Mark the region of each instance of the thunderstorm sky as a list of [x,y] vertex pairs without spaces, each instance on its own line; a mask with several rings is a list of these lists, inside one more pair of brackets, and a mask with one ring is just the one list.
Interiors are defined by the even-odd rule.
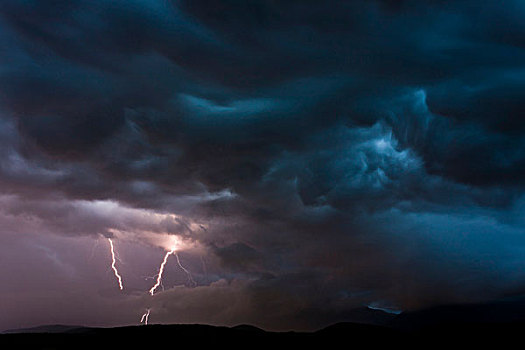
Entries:
[[[1,0],[0,11],[0,330],[44,324],[70,324],[105,326],[136,324],[149,309],[149,323],[253,324],[268,329],[310,329],[348,319],[354,309],[368,306],[397,313],[443,304],[489,301],[525,292],[525,1],[432,1],[124,0]],[[162,282],[153,296],[149,292],[165,254],[176,246],[176,253],[167,259]],[[125,288],[120,290],[111,266],[110,237],[114,243],[116,263]]]

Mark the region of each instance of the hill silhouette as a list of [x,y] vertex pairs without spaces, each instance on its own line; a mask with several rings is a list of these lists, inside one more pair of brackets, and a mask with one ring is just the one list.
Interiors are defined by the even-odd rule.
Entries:
[[349,322],[335,324],[314,332],[271,332],[249,325],[241,325],[233,327],[223,327],[194,324],[133,326],[109,328],[93,328],[59,325],[54,325],[7,331],[0,335],[0,345],[7,345],[16,348],[40,349],[152,349],[182,347],[225,347],[229,349],[241,349],[273,346],[286,347],[352,347],[382,348],[396,346],[401,346],[405,349],[438,346],[501,347],[514,341],[519,341],[525,329],[525,303],[519,301],[469,305],[441,306],[421,311],[381,317],[376,310],[367,311],[360,309],[355,312],[364,320],[379,320],[381,325]]

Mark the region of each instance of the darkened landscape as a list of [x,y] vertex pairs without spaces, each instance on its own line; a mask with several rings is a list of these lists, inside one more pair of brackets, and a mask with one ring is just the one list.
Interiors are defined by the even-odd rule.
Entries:
[[225,346],[236,349],[265,346],[305,346],[339,347],[354,344],[371,348],[402,346],[406,348],[418,348],[438,345],[449,346],[460,345],[481,347],[490,345],[500,347],[509,345],[513,342],[520,342],[525,330],[525,301],[507,301],[480,305],[466,305],[444,306],[407,314],[389,315],[381,311],[366,309],[354,310],[355,316],[372,321],[382,317],[382,325],[350,322],[339,323],[314,331],[299,332],[295,331],[270,332],[250,325],[241,325],[233,327],[223,327],[200,325],[160,325],[132,326],[112,328],[92,328],[73,326],[54,325],[25,329],[5,331],[0,336],[0,343],[14,346],[26,346],[36,349],[88,348],[93,349],[168,347],[177,346],[192,347]]

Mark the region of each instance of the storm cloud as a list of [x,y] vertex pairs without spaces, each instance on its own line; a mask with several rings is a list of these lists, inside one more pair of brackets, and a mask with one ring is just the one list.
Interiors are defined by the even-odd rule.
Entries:
[[[227,324],[249,323],[272,329],[310,329],[345,319],[351,310],[368,305],[409,311],[438,304],[489,300],[525,291],[524,251],[525,97],[525,5],[519,1],[331,1],[224,0],[28,1],[3,0],[0,6],[0,237],[0,275],[7,283],[0,288],[1,328],[60,322],[93,325],[135,324],[145,308],[152,308],[152,321]],[[146,292],[165,251],[154,235],[178,235],[189,247],[179,255],[197,283],[194,287],[175,266],[166,274],[165,290],[152,298]],[[115,237],[128,290],[120,296],[108,271],[108,250],[102,237]]]

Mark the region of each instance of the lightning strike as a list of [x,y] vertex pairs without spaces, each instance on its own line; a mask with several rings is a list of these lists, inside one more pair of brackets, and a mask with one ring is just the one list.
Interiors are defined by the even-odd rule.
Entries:
[[184,267],[183,266],[180,261],[178,254],[175,252],[174,254],[176,258],[177,262],[179,266],[186,274],[190,283],[192,286],[196,286],[197,284],[193,278],[191,273]]
[[113,271],[116,278],[117,278],[120,290],[123,290],[123,286],[122,279],[116,267],[116,260],[113,242],[111,238],[108,238],[111,250],[112,262],[111,267]]
[[141,323],[145,323],[143,324],[148,325],[148,321],[151,309],[147,309],[147,312],[143,314],[141,319],[140,322]]
[[158,275],[157,276],[157,280],[155,284],[149,291],[149,293],[153,296],[155,292],[156,289],[160,286],[165,265],[166,265],[168,257],[174,253],[175,252],[175,248],[173,248],[173,249],[167,252],[160,266]]

